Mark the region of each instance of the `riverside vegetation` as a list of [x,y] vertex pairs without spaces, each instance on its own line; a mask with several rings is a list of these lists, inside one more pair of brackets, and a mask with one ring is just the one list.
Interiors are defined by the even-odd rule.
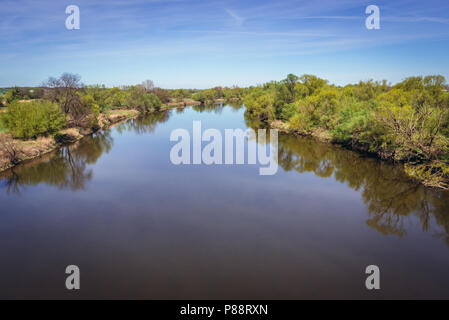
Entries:
[[72,142],[109,124],[145,113],[154,112],[172,107],[211,103],[217,100],[229,101],[243,100],[246,107],[245,117],[256,126],[265,125],[290,133],[313,136],[319,139],[343,145],[349,148],[374,155],[382,159],[403,163],[404,171],[411,177],[428,186],[447,189],[449,185],[449,95],[444,76],[410,77],[395,85],[371,80],[341,87],[330,84],[325,80],[312,75],[297,76],[290,73],[286,79],[247,88],[232,87],[228,88],[217,87],[205,90],[185,89],[169,90],[155,87],[149,79],[141,85],[118,88],[108,88],[99,85],[83,86],[78,75],[64,74],[59,78],[51,78],[39,88],[13,88],[1,92],[0,101],[0,112],[0,169],[9,167],[27,158],[39,156],[45,151],[53,149],[59,143]]
[[217,87],[213,89],[203,90],[187,90],[183,89],[169,90],[155,87],[152,81],[148,80],[139,85],[122,87],[107,88],[103,85],[86,86],[82,84],[78,75],[66,73],[57,78],[50,78],[39,88],[24,88],[14,87],[7,90],[1,88],[0,95],[0,171],[8,168],[28,159],[37,157],[52,150],[61,144],[73,142],[106,126],[145,113],[155,112],[170,108],[212,102],[218,99],[227,100],[243,98],[244,90],[237,87],[229,88]]
[[290,73],[285,80],[278,82],[274,81],[252,88],[244,100],[246,108],[245,116],[250,120],[258,121],[286,132],[315,136],[320,139],[340,144],[353,149],[375,155],[382,159],[404,163],[405,172],[411,177],[416,179],[428,186],[447,189],[449,185],[449,95],[444,76],[410,77],[395,85],[390,85],[386,82],[368,81],[342,87],[329,84],[328,81],[312,75],[297,76]]

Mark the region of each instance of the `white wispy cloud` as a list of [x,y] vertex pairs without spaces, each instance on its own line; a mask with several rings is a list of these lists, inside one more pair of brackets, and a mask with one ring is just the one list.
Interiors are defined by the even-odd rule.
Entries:
[[225,9],[225,10],[234,20],[237,25],[240,26],[244,23],[245,20],[246,19],[238,15],[233,11],[229,9]]

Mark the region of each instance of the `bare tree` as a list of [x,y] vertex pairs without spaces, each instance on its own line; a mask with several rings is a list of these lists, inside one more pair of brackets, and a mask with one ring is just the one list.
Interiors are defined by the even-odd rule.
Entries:
[[18,145],[17,144],[10,135],[2,134],[0,134],[0,153],[2,153],[12,164],[16,164],[20,161],[20,157],[22,153],[19,149]]
[[72,123],[79,126],[86,127],[90,125],[92,121],[92,106],[83,102],[78,92],[85,87],[81,82],[81,77],[75,74],[65,73],[58,78],[50,77],[44,85],[50,89],[47,95],[53,101],[59,103],[63,112],[69,116],[69,124]]
[[154,87],[154,82],[151,80],[145,80],[142,84],[143,87],[148,91],[149,91],[153,90],[155,86]]
[[79,101],[79,96],[75,93],[80,89],[85,86],[80,82],[81,77],[79,75],[67,73],[63,73],[59,78],[50,77],[43,85],[50,88],[49,93],[49,98],[54,101],[60,103],[62,109],[66,114],[70,114],[73,107],[77,105]]

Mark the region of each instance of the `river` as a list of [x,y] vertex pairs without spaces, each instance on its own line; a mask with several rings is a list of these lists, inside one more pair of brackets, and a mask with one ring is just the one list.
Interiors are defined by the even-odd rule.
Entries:
[[[0,174],[0,298],[111,298],[190,299],[413,298],[449,298],[449,193],[426,188],[410,180],[399,166],[376,160],[336,146],[319,142],[310,138],[279,135],[279,170],[273,176],[261,176],[257,165],[175,165],[170,162],[170,133],[177,128],[191,129],[193,120],[201,120],[204,128],[230,129],[254,126],[244,118],[244,108],[238,105],[199,106],[152,114],[120,124],[43,157]],[[65,267],[74,264],[81,270],[81,291],[68,291],[65,287]],[[380,290],[366,290],[365,267],[376,264],[380,270]]]

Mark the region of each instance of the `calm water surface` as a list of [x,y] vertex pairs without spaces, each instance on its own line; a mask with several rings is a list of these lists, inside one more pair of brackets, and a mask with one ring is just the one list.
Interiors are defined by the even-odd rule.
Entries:
[[[279,170],[275,176],[259,176],[259,165],[207,165],[174,166],[169,159],[169,152],[174,143],[169,141],[170,132],[177,127],[192,130],[192,120],[202,120],[203,129],[246,128],[253,125],[245,120],[243,107],[219,106],[174,110],[126,122],[69,147],[0,175],[0,298],[72,298],[229,299],[370,298],[449,298],[449,194],[424,188],[407,179],[401,168],[306,138],[279,135]],[[70,292],[65,289],[65,267],[72,263],[81,268],[81,291]],[[381,290],[374,292],[365,289],[365,267],[371,264],[379,265],[381,272]]]

